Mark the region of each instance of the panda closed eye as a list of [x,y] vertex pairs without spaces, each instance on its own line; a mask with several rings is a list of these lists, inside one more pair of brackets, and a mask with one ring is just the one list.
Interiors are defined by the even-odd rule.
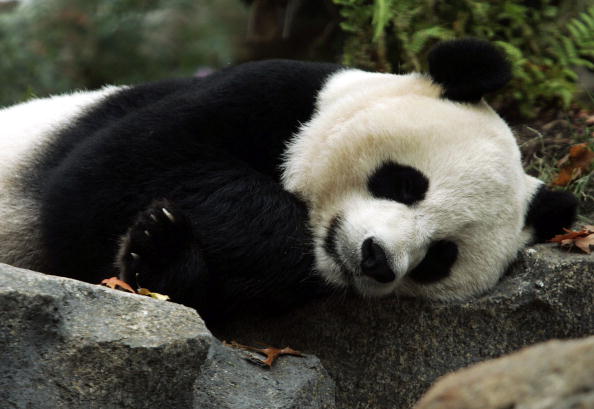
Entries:
[[423,259],[408,275],[414,281],[420,284],[429,284],[437,282],[449,276],[451,272],[451,268],[457,260],[458,254],[458,247],[456,243],[448,240],[439,240],[432,243]]
[[389,161],[384,163],[373,172],[368,181],[368,190],[374,197],[393,200],[406,205],[412,205],[424,199],[429,186],[429,181],[425,175],[413,167],[401,165],[397,163]]

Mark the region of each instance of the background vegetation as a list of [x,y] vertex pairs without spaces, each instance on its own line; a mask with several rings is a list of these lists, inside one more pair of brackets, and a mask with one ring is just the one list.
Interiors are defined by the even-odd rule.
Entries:
[[181,75],[193,75],[201,66],[218,67],[233,62],[236,46],[244,31],[247,10],[236,0],[128,0],[106,1],[80,0],[29,0],[11,10],[0,14],[0,77],[4,79],[0,92],[0,107],[34,96],[43,96],[80,88],[92,89],[107,84],[134,83]]
[[[491,102],[512,112],[518,112],[524,117],[534,117],[548,108],[568,108],[576,96],[579,67],[594,69],[594,0],[380,0],[125,0],[111,1],[89,0],[21,0],[20,6],[0,14],[0,76],[11,79],[1,87],[0,106],[16,102],[32,94],[41,96],[76,88],[95,88],[107,83],[134,83],[165,77],[193,74],[201,65],[216,68],[247,58],[241,49],[247,45],[246,38],[258,38],[261,48],[267,51],[251,53],[256,59],[276,56],[340,60],[345,64],[374,70],[398,72],[425,69],[425,57],[430,47],[440,40],[469,36],[492,40],[507,52],[514,66],[514,80],[504,93]],[[318,49],[333,51],[309,55],[302,51],[304,44],[317,44]],[[282,21],[294,21],[291,26],[283,26]],[[290,15],[290,4],[299,4]],[[333,28],[340,35],[329,35]],[[316,36],[306,36],[308,30]]]

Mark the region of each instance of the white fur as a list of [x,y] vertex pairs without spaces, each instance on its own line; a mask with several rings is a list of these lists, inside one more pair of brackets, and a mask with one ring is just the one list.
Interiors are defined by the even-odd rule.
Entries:
[[[530,238],[530,231],[522,231],[527,205],[539,182],[526,176],[521,166],[519,151],[513,135],[503,120],[484,102],[473,104],[456,103],[439,98],[442,90],[428,78],[418,74],[399,75],[368,73],[356,70],[345,70],[333,76],[327,83],[318,100],[316,114],[297,134],[287,149],[283,180],[284,187],[305,199],[310,208],[310,224],[314,233],[317,268],[330,283],[344,287],[351,280],[362,294],[381,295],[393,292],[443,299],[460,299],[483,291],[495,284],[509,263]],[[369,175],[383,162],[388,160],[419,169],[430,181],[429,189],[424,200],[412,206],[372,197],[366,188]],[[419,285],[404,275],[422,260],[430,243],[440,239],[452,240],[458,245],[459,255],[449,277],[432,285]],[[395,282],[382,284],[361,275],[358,269],[362,241],[373,236],[387,249],[390,264],[398,276]],[[352,268],[350,280],[323,248],[324,238],[331,220],[337,213],[342,216],[338,236],[338,254]]]
[[34,159],[34,155],[45,147],[62,127],[70,123],[87,109],[122,88],[110,86],[96,91],[82,92],[34,100],[0,110],[0,183],[0,262],[31,268],[39,267],[39,224],[38,219],[39,207],[35,200],[21,191],[23,183],[21,171]]

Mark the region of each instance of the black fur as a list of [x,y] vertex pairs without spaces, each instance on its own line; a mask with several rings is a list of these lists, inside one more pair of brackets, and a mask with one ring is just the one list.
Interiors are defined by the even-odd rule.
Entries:
[[446,240],[440,240],[431,244],[424,258],[408,275],[410,278],[419,283],[426,284],[434,283],[445,278],[449,275],[458,255],[458,247],[454,242]]
[[440,43],[431,50],[428,56],[429,72],[434,81],[444,87],[444,97],[458,102],[478,102],[486,94],[502,88],[511,78],[511,67],[504,54],[493,45],[487,42],[470,38],[455,40]]
[[408,166],[404,166],[393,162],[386,162],[376,169],[370,177],[368,181],[368,188],[372,195],[378,198],[382,198],[396,201],[407,205],[411,205],[424,199],[426,191],[428,190],[429,182],[426,176],[416,169]]
[[[281,61],[266,61],[246,64],[225,70],[204,79],[177,80],[134,87],[110,97],[60,134],[56,143],[37,160],[29,179],[42,204],[42,235],[48,272],[95,282],[115,273],[113,265],[121,236],[128,231],[130,252],[140,252],[141,262],[165,257],[170,263],[143,268],[141,280],[156,286],[150,290],[174,295],[174,299],[196,308],[208,322],[224,317],[229,310],[244,310],[247,306],[280,309],[324,291],[319,279],[311,275],[313,259],[310,234],[307,228],[307,209],[300,200],[282,189],[279,183],[279,166],[284,145],[298,126],[312,115],[316,95],[327,77],[340,67],[335,65]],[[172,209],[184,221],[176,228],[153,226],[159,232],[150,240],[141,240],[147,225],[146,215],[154,210],[154,200],[167,199]],[[137,270],[124,255],[118,262],[133,271]],[[169,234],[177,229],[178,235]]]
[[534,236],[536,242],[544,242],[552,238],[555,234],[562,233],[562,228],[570,228],[575,220],[577,211],[577,200],[572,194],[562,191],[553,191],[548,189],[543,184],[538,190],[532,199],[525,220],[525,224],[534,228]]
[[326,235],[324,239],[324,243],[323,247],[327,254],[338,264],[342,266],[342,261],[338,253],[337,246],[337,233],[340,226],[341,220],[340,216],[336,215],[331,221],[327,230]]

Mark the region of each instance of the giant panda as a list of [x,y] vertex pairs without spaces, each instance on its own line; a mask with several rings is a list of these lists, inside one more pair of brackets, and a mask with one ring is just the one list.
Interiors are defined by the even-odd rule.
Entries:
[[442,300],[461,300],[492,288],[521,248],[532,241],[543,241],[574,221],[576,200],[567,193],[552,191],[522,170],[519,150],[508,125],[486,103],[482,96],[503,87],[510,78],[510,65],[494,46],[472,38],[439,43],[429,54],[429,72],[400,75],[368,72],[333,64],[279,60],[252,62],[221,70],[205,78],[176,79],[135,86],[109,86],[98,90],[29,101],[0,111],[0,262],[95,283],[109,276],[171,296],[173,300],[196,308],[208,324],[229,318],[235,313],[259,309],[279,311],[312,298],[345,291],[371,297],[395,294]]

